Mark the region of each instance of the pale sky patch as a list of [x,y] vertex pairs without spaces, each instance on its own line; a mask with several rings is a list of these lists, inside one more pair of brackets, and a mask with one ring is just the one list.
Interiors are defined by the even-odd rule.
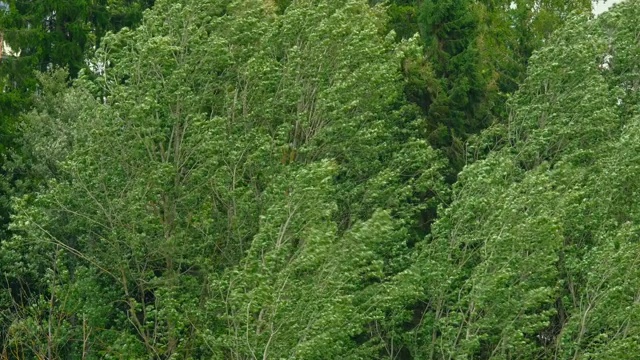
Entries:
[[612,5],[620,2],[624,0],[607,0],[603,2],[602,0],[598,3],[594,5],[594,10],[593,10],[595,15],[598,15],[609,9]]

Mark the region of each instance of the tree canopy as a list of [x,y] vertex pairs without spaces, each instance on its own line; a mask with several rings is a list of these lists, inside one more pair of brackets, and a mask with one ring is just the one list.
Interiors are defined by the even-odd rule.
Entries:
[[[160,0],[153,2],[10,2],[2,24],[22,45],[25,55],[2,63],[6,80],[24,74],[30,95],[11,117],[13,140],[5,143],[3,190],[7,230],[0,235],[0,359],[625,359],[640,354],[638,316],[640,208],[636,200],[640,167],[640,71],[637,64],[640,0],[629,0],[595,19],[587,2],[416,1],[314,0]],[[3,97],[14,96],[24,84],[6,88]],[[26,24],[55,22],[47,31]]]

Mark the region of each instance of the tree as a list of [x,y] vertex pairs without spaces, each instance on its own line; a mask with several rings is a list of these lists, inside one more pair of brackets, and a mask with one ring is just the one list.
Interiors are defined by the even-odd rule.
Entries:
[[421,5],[420,22],[425,43],[426,56],[430,59],[436,75],[440,82],[439,90],[429,108],[427,115],[436,128],[432,134],[432,143],[439,147],[449,147],[449,157],[455,160],[455,153],[462,151],[456,143],[459,136],[476,132],[488,125],[488,116],[482,104],[486,95],[487,77],[480,70],[480,56],[476,44],[478,33],[478,18],[471,1],[458,0],[444,1],[435,1],[427,0]]
[[626,201],[636,189],[628,180],[637,167],[630,143],[635,138],[637,114],[624,106],[622,99],[636,93],[629,85],[638,74],[632,71],[625,82],[618,82],[615,59],[628,59],[626,54],[637,51],[637,45],[631,45],[628,21],[637,14],[640,3],[631,1],[598,19],[574,18],[541,49],[532,56],[527,78],[511,101],[509,123],[494,125],[482,139],[495,149],[484,159],[466,167],[455,186],[452,204],[434,226],[432,239],[415,265],[422,272],[425,285],[423,322],[414,330],[418,341],[412,351],[416,358],[445,358],[463,356],[478,358],[613,358],[636,352],[636,328],[628,321],[636,316],[634,302],[635,255],[635,206]]
[[[417,48],[410,41],[396,48],[393,39],[379,35],[384,25],[383,11],[358,0],[295,1],[282,16],[265,2],[209,0],[180,3],[158,1],[138,28],[106,36],[92,60],[109,65],[101,77],[81,76],[71,88],[51,86],[57,82],[43,78],[49,89],[37,96],[64,98],[28,115],[25,149],[42,155],[47,180],[35,193],[16,199],[12,238],[1,245],[7,250],[6,268],[14,283],[38,284],[31,290],[10,293],[19,310],[40,304],[39,312],[10,311],[6,328],[6,339],[12,350],[43,334],[20,324],[53,324],[44,346],[54,352],[80,356],[90,343],[92,357],[246,357],[257,351],[268,356],[286,356],[293,350],[310,357],[322,357],[325,350],[339,356],[377,356],[386,345],[392,355],[402,351],[395,347],[408,312],[409,299],[418,295],[399,279],[408,278],[409,257],[426,226],[422,212],[433,212],[448,194],[442,178],[446,162],[424,142],[412,135],[416,118],[404,118],[400,64],[405,52]],[[87,290],[108,294],[98,302],[84,294]],[[46,143],[57,143],[56,151],[47,152]],[[70,315],[72,311],[84,315],[82,322]],[[311,320],[306,309],[318,309]],[[342,342],[328,350],[324,347],[334,341]],[[255,329],[248,336],[240,327]],[[34,256],[41,260],[35,263],[26,260]],[[104,303],[119,304],[105,309]]]
[[[35,73],[65,67],[73,80],[81,69],[87,69],[86,55],[100,45],[101,38],[109,31],[117,31],[124,27],[137,25],[141,18],[143,10],[153,5],[153,0],[142,0],[58,1],[41,0],[33,1],[14,0],[5,2],[0,18],[0,27],[3,39],[20,56],[4,57],[0,65],[0,105],[2,109],[0,113],[0,152],[2,167],[3,181],[0,199],[0,227],[4,234],[10,217],[9,198],[19,192],[16,188],[20,187],[19,183],[32,180],[23,178],[20,173],[12,172],[12,162],[31,162],[20,158],[26,156],[18,150],[21,125],[21,115],[35,107],[33,95],[42,89]],[[95,71],[105,64],[92,64]]]
[[392,1],[387,10],[391,19],[389,25],[402,38],[409,38],[419,29],[425,44],[425,56],[414,58],[407,62],[405,68],[406,85],[405,92],[408,100],[420,106],[427,119],[426,137],[432,145],[446,152],[453,167],[453,173],[457,173],[468,160],[465,143],[467,139],[492,124],[508,117],[505,105],[508,96],[517,90],[524,77],[529,58],[534,50],[542,46],[548,37],[565,22],[572,12],[591,13],[591,2],[582,0],[568,2],[546,1],[482,1],[478,2],[458,0],[442,1],[425,0],[416,2]]

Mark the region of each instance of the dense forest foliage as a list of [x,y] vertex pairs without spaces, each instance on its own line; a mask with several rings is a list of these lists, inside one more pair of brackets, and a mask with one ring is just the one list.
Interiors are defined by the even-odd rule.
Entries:
[[156,0],[11,0],[1,7],[0,24],[6,43],[21,54],[0,60],[0,126],[2,177],[0,184],[0,359],[634,359],[640,357],[640,139],[640,0],[627,0],[595,18],[590,1],[580,0]]

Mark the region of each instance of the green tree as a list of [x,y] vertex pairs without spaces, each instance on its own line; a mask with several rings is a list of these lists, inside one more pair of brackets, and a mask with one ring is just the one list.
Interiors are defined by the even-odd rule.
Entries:
[[[419,33],[418,18],[418,11],[420,0],[394,0],[388,2],[387,12],[389,17],[389,27],[395,31],[397,37],[401,39],[410,39],[414,34]],[[379,1],[371,1],[376,3]]]
[[[266,2],[209,0],[178,3],[160,1],[146,14],[141,27],[107,36],[91,61],[111,64],[100,77],[83,76],[70,87],[55,85],[62,74],[57,72],[38,97],[64,99],[31,112],[26,123],[25,150],[35,153],[45,180],[39,190],[15,200],[14,236],[2,244],[6,260],[1,263],[13,282],[33,284],[33,290],[8,292],[19,311],[8,310],[5,338],[11,350],[23,348],[33,339],[52,339],[32,348],[31,355],[44,349],[79,357],[88,347],[91,356],[112,358],[219,357],[241,358],[259,353],[277,357],[299,352],[301,357],[322,358],[324,350],[339,356],[375,358],[384,351],[392,357],[405,350],[396,347],[411,299],[417,297],[413,283],[399,279],[418,279],[407,272],[411,253],[428,225],[422,215],[434,211],[447,195],[442,173],[447,164],[438,153],[411,133],[420,125],[403,102],[400,63],[406,52],[417,50],[411,41],[396,47],[392,38],[379,35],[385,23],[383,10],[358,0],[294,1],[281,16]],[[85,292],[105,293],[98,302]],[[40,310],[25,313],[29,305]],[[58,144],[49,152],[46,143]],[[316,309],[312,319],[306,309]]]
[[[414,331],[417,340],[413,352],[415,358],[442,358],[469,357],[485,359],[546,358],[615,358],[637,353],[637,328],[632,325],[637,313],[634,303],[636,271],[635,241],[636,205],[630,200],[635,192],[635,182],[629,180],[638,168],[631,143],[636,137],[637,107],[625,106],[625,101],[635,101],[637,93],[630,85],[639,74],[633,70],[615,70],[617,66],[632,69],[628,55],[637,51],[637,43],[632,46],[628,22],[640,9],[639,1],[630,1],[595,20],[585,16],[575,18],[553,36],[547,45],[532,56],[527,78],[511,101],[509,122],[495,125],[479,138],[494,152],[463,169],[454,188],[453,202],[436,224],[430,241],[415,264],[423,276],[425,309],[421,323]],[[617,76],[625,72],[623,83]]]
[[53,66],[68,67],[73,78],[78,71],[86,66],[84,59],[87,51],[99,46],[100,40],[107,31],[117,31],[121,28],[135,26],[141,19],[143,10],[153,5],[153,0],[115,0],[60,2],[44,0],[32,1],[13,0],[7,2],[9,8],[0,18],[5,41],[14,49],[20,51],[20,56],[10,61],[29,65],[20,67],[28,71],[19,72],[12,69],[5,72],[13,83],[17,83],[18,88],[32,88],[36,85],[26,79],[33,79],[33,70],[45,71]]
[[[14,172],[12,162],[24,163],[34,161],[18,150],[21,133],[21,115],[35,107],[33,95],[42,89],[35,72],[61,68],[67,68],[71,79],[75,78],[79,71],[88,67],[86,55],[98,46],[102,37],[109,31],[117,31],[124,27],[137,25],[141,19],[143,10],[153,5],[153,0],[50,1],[46,0],[31,1],[13,0],[4,2],[6,9],[0,15],[0,30],[4,41],[20,56],[4,56],[0,65],[0,140],[0,153],[3,179],[1,188],[0,221],[3,234],[9,221],[10,213],[8,204],[9,198],[15,194],[21,182],[31,182],[19,172]],[[105,65],[93,63],[93,72]],[[61,84],[67,84],[67,80],[60,78]]]
[[420,106],[427,118],[426,135],[430,143],[446,152],[456,173],[468,161],[465,143],[469,137],[480,132],[496,121],[502,121],[509,116],[505,106],[508,96],[515,91],[523,80],[529,58],[534,50],[540,47],[556,29],[560,27],[573,12],[590,13],[592,4],[588,0],[570,1],[500,1],[490,0],[477,2],[460,0],[436,1],[427,0],[423,1],[392,1],[387,7],[390,18],[389,26],[402,38],[409,38],[419,30],[425,43],[425,56],[412,58],[405,63],[406,95],[408,100]]

